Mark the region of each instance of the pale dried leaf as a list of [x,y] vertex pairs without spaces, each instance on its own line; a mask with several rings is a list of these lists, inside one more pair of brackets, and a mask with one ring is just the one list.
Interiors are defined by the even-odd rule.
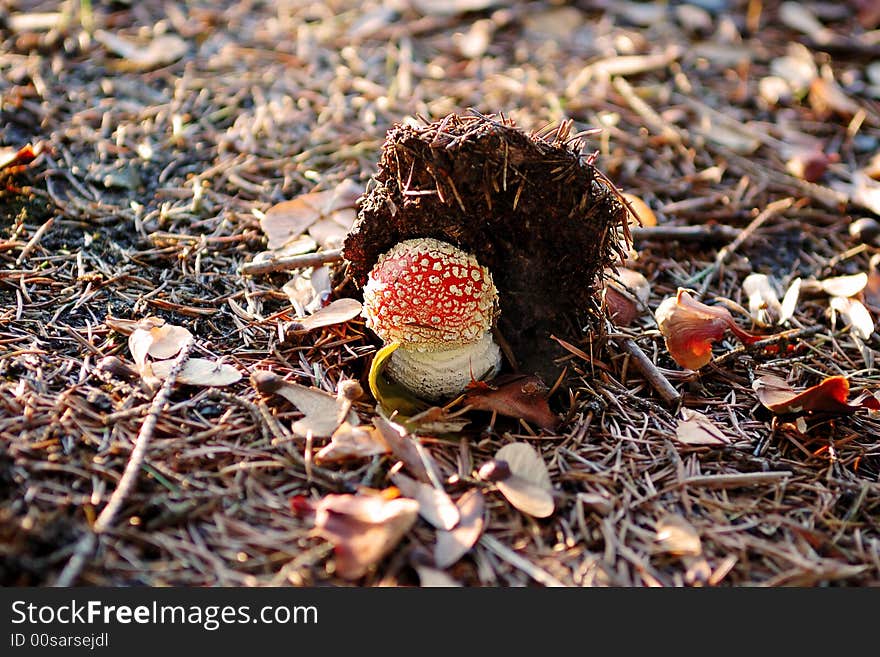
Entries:
[[422,15],[451,16],[468,12],[478,12],[500,4],[504,4],[502,0],[410,0],[411,6]]
[[516,475],[512,475],[497,483],[498,488],[510,504],[525,514],[540,518],[549,517],[554,511],[554,500],[551,492],[544,488],[539,486],[524,478]]
[[354,426],[347,422],[343,422],[334,432],[331,437],[331,441],[315,454],[315,462],[319,464],[335,463],[355,459],[361,459],[388,453],[390,450],[381,435],[375,427]]
[[[295,422],[291,428],[296,435],[304,437],[310,433],[315,438],[331,436],[340,424],[339,415],[339,406],[342,402],[335,396],[322,390],[286,381],[271,372],[258,370],[251,373],[251,378],[255,386],[261,393],[281,395],[304,414],[303,418]],[[359,419],[353,410],[350,410],[343,420],[354,426],[359,425]]]
[[164,359],[171,358],[177,354],[188,340],[192,339],[192,334],[186,328],[170,324],[166,324],[149,330],[153,339],[148,351],[149,356],[159,360]]
[[743,291],[748,297],[749,312],[755,321],[764,325],[772,323],[773,320],[781,315],[781,305],[776,292],[767,275],[754,273],[746,277],[742,284]]
[[434,561],[438,568],[445,568],[455,563],[475,545],[483,531],[485,520],[484,516],[485,502],[482,493],[477,489],[472,489],[464,494],[455,502],[461,517],[458,525],[450,531],[438,531],[434,548]]
[[451,530],[457,525],[460,519],[459,510],[444,490],[435,488],[428,484],[417,481],[397,471],[390,477],[395,486],[399,489],[404,496],[415,499],[419,502],[419,513],[425,520],[438,529]]
[[171,34],[161,35],[151,40],[148,44],[144,45],[104,30],[95,30],[94,35],[95,39],[113,53],[123,58],[124,62],[123,68],[130,70],[146,71],[170,64],[181,58],[188,50],[187,43],[178,36]]
[[854,296],[863,290],[867,284],[868,278],[867,274],[863,272],[857,274],[827,278],[820,281],[819,282],[823,291],[830,296],[835,297],[850,297]]
[[445,573],[438,569],[423,565],[413,565],[419,577],[420,587],[425,588],[456,587],[461,587],[462,584]]
[[529,444],[522,442],[515,442],[502,446],[495,455],[495,461],[502,460],[507,463],[512,474],[519,476],[546,490],[552,490],[552,483],[547,466],[539,452]]
[[416,521],[418,513],[418,501],[405,498],[387,499],[378,495],[328,495],[315,504],[303,502],[313,507],[315,518],[314,533],[333,543],[337,574],[347,579],[359,579],[375,564],[397,546]]
[[547,517],[554,512],[554,501],[552,493],[552,485],[548,469],[541,455],[532,447],[525,443],[511,443],[502,447],[495,455],[495,461],[505,461],[510,469],[510,476],[497,483],[498,488],[513,506],[524,513],[540,518]]
[[780,308],[780,315],[777,323],[781,325],[787,322],[793,317],[796,310],[801,288],[802,279],[798,277],[791,283],[782,300]]
[[845,323],[852,328],[855,334],[864,340],[869,340],[874,331],[874,322],[869,311],[861,302],[855,299],[840,297],[835,296],[831,298],[830,303],[831,308],[838,312],[843,318]]
[[267,246],[269,250],[274,252],[283,249],[286,245],[296,242],[311,225],[321,217],[320,210],[316,206],[324,201],[322,197],[329,192],[313,192],[277,204],[268,209],[260,219],[260,226],[267,238]]
[[663,552],[679,556],[698,556],[702,553],[701,541],[698,533],[694,527],[682,516],[670,514],[659,520],[656,527],[656,540]]
[[355,299],[345,298],[335,300],[330,304],[305,317],[292,320],[291,329],[298,331],[309,331],[323,327],[347,322],[359,316],[363,305]]
[[429,455],[423,451],[428,462],[427,467],[414,443],[414,439],[408,434],[405,428],[380,416],[373,417],[373,423],[380,432],[383,438],[390,448],[395,457],[404,463],[409,472],[422,482],[431,482],[427,470],[428,466],[434,468]]
[[308,230],[309,235],[321,246],[326,249],[336,248],[340,247],[351,228],[357,215],[355,208],[342,208],[322,217],[311,225]]
[[[209,387],[220,387],[233,384],[242,379],[242,374],[238,369],[231,365],[203,358],[189,358],[177,376],[176,381],[181,384]],[[175,361],[171,360],[164,360],[152,363],[152,370],[154,375],[161,380],[166,379]]]
[[688,445],[707,445],[716,446],[729,444],[730,440],[719,427],[712,422],[706,415],[683,407],[682,412],[683,419],[677,421],[676,434],[677,440]]

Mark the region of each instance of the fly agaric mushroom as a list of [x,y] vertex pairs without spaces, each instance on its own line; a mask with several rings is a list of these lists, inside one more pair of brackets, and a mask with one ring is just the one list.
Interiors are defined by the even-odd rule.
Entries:
[[490,271],[478,263],[474,256],[448,243],[429,238],[403,240],[380,257],[370,272],[364,290],[364,315],[367,325],[385,342],[399,342],[400,346],[392,355],[386,370],[388,376],[424,399],[435,401],[459,394],[470,382],[498,374],[501,362],[500,350],[493,340],[490,330],[496,314],[497,293]]

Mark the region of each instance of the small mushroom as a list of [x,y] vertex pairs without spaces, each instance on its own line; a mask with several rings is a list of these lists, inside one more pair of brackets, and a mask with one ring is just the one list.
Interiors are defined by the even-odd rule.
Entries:
[[501,367],[501,355],[490,331],[496,316],[498,295],[490,272],[472,255],[448,243],[431,238],[418,238],[401,241],[380,257],[370,272],[364,290],[364,315],[367,325],[386,343],[397,342],[401,345],[394,353],[385,371],[389,377],[424,399],[436,401],[459,394],[472,381],[494,376]]

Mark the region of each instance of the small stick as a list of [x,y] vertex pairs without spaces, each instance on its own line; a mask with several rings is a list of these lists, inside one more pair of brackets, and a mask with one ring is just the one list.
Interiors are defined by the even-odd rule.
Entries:
[[713,366],[718,366],[746,352],[754,352],[784,342],[811,336],[819,333],[827,329],[824,326],[819,325],[810,327],[792,329],[775,334],[747,345],[740,346],[715,358],[712,362]]
[[147,448],[151,440],[159,419],[180,371],[188,359],[194,344],[194,338],[189,338],[176,357],[167,377],[153,399],[146,417],[136,438],[134,447],[121,477],[107,504],[98,516],[90,532],[83,536],[76,545],[72,556],[54,584],[57,587],[68,587],[73,584],[96,546],[98,536],[110,529],[120,508],[135,485],[145,458]]
[[721,249],[718,253],[713,264],[708,269],[699,293],[700,298],[705,295],[715,276],[727,259],[769,219],[792,206],[795,200],[792,196],[771,203],[750,222],[731,243]]
[[240,273],[244,275],[257,275],[310,267],[339,262],[343,259],[342,249],[332,249],[319,252],[288,256],[271,256],[264,260],[246,263],[241,266]]
[[633,359],[635,364],[645,377],[649,383],[669,405],[675,405],[679,403],[681,399],[681,394],[676,390],[665,376],[647,356],[634,340],[627,338],[622,341],[623,346]]
[[509,548],[489,534],[484,534],[480,539],[480,543],[499,557],[511,565],[525,573],[541,584],[547,587],[565,587],[566,585],[561,582],[545,570],[532,563],[520,555]]
[[16,260],[16,265],[18,266],[22,264],[36,247],[45,234],[53,225],[55,221],[55,217],[50,217],[47,221],[42,224],[23,248],[20,254]]
[[708,488],[734,488],[744,486],[756,485],[775,482],[792,476],[792,471],[776,471],[774,472],[744,473],[696,476],[686,478],[677,483],[677,487],[689,486],[700,486]]
[[725,241],[729,242],[735,240],[740,233],[739,229],[729,226],[718,224],[704,224],[700,225],[676,226],[659,226],[643,227],[631,226],[630,230],[634,241],[661,240],[704,241]]

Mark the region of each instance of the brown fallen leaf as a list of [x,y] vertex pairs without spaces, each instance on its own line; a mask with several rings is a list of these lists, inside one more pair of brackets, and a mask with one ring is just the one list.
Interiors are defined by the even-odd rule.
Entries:
[[391,480],[404,496],[419,501],[419,513],[428,523],[441,530],[451,530],[460,522],[459,510],[445,491],[411,478],[399,472],[395,472],[390,476]]
[[485,500],[481,492],[477,489],[472,489],[460,497],[456,502],[460,517],[459,523],[450,531],[438,530],[433,554],[435,565],[439,568],[445,568],[455,563],[471,549],[479,539],[484,527]]
[[712,360],[712,344],[721,339],[728,328],[742,343],[749,344],[761,339],[738,327],[729,312],[725,307],[708,306],[696,300],[685,290],[680,288],[676,296],[665,299],[654,314],[660,331],[664,337],[667,349],[671,357],[682,367],[694,370],[701,368]]
[[183,327],[165,323],[164,319],[152,315],[136,322],[134,329],[129,336],[128,346],[133,359],[139,370],[143,372],[147,371],[147,356],[162,360],[170,358],[176,355],[187,341],[193,337],[190,331]]
[[469,385],[461,403],[477,410],[494,411],[506,416],[517,418],[532,422],[545,429],[554,430],[560,423],[559,417],[550,410],[546,397],[547,390],[541,379],[534,375],[506,374],[488,382],[476,382]]
[[606,270],[606,279],[604,291],[604,299],[609,318],[618,326],[628,326],[638,318],[646,307],[650,294],[650,284],[642,274],[631,269],[619,268],[616,273]]
[[830,300],[830,306],[833,311],[840,314],[844,321],[851,329],[855,334],[863,340],[869,340],[874,331],[874,321],[865,305],[855,299],[834,296]]
[[768,325],[776,321],[782,315],[782,307],[775,289],[767,275],[754,273],[746,277],[742,284],[742,289],[748,300],[748,308],[753,319],[761,325]]
[[378,430],[374,427],[354,426],[344,421],[334,432],[331,437],[331,441],[316,453],[314,458],[316,463],[320,465],[341,462],[356,459],[361,459],[388,453],[390,449]]
[[631,225],[638,225],[644,227],[650,227],[657,226],[657,220],[654,213],[644,200],[634,194],[625,192],[620,195],[628,202],[627,208]]
[[355,299],[343,298],[334,301],[328,305],[319,309],[309,316],[293,319],[287,328],[292,331],[310,331],[314,329],[346,322],[359,316],[363,305]]
[[[338,239],[339,231],[347,232],[355,218],[354,207],[363,190],[353,181],[347,179],[331,190],[310,192],[272,206],[260,218],[260,225],[268,241],[268,249],[274,252],[282,249],[308,231],[317,244],[328,245],[331,239]],[[314,226],[316,235],[310,233]]]
[[344,401],[340,398],[317,388],[309,387],[286,381],[279,376],[269,371],[256,370],[251,373],[251,382],[257,390],[264,394],[278,394],[286,399],[305,415],[294,423],[291,429],[296,436],[305,437],[310,433],[314,438],[329,437],[334,433],[343,420],[355,427],[361,422],[353,410],[349,410],[343,418],[339,418],[339,410]]
[[682,411],[683,419],[677,421],[676,434],[677,440],[688,445],[707,445],[716,446],[729,444],[730,440],[719,427],[703,414],[683,407]]
[[782,415],[817,413],[850,414],[862,408],[874,410],[880,409],[880,401],[873,395],[863,395],[852,404],[848,402],[850,388],[848,380],[842,376],[828,377],[818,384],[799,392],[793,389],[784,379],[771,375],[765,375],[755,379],[752,386],[760,403],[774,413]]
[[398,544],[416,521],[419,505],[417,501],[406,498],[387,499],[383,495],[350,494],[340,495],[330,494],[315,503],[301,496],[291,498],[291,511],[301,517],[313,515],[314,519],[313,533],[331,542],[334,546],[336,572],[343,578],[353,580],[363,576]]
[[510,474],[496,483],[498,489],[513,506],[522,512],[537,518],[549,517],[553,513],[555,505],[552,493],[552,485],[547,467],[541,455],[532,447],[526,443],[511,443],[502,447],[495,455],[495,461],[507,463]]
[[868,280],[868,274],[861,272],[857,274],[833,277],[824,279],[818,281],[822,291],[830,296],[843,297],[851,297],[857,295],[866,287]]
[[113,53],[122,58],[118,65],[119,69],[133,71],[146,71],[168,65],[176,61],[186,54],[188,47],[187,43],[178,36],[171,34],[162,35],[155,38],[145,45],[105,30],[95,30],[94,35],[95,39]]
[[656,526],[656,540],[661,550],[666,553],[678,556],[699,556],[702,552],[701,540],[697,531],[683,516],[671,514],[660,519]]
[[[208,387],[220,387],[233,384],[242,379],[242,374],[238,369],[231,365],[203,358],[189,358],[177,375],[176,381],[181,384]],[[166,379],[173,365],[173,359],[154,362],[151,365],[153,375],[162,380]]]
[[[395,457],[403,462],[408,471],[420,481],[430,483],[431,478],[428,474],[428,467],[432,468],[436,473],[436,469],[430,456],[425,450],[420,451],[416,446],[414,438],[408,434],[406,430],[398,424],[391,422],[380,416],[375,416],[372,423],[379,431]],[[427,466],[425,460],[429,461]]]

